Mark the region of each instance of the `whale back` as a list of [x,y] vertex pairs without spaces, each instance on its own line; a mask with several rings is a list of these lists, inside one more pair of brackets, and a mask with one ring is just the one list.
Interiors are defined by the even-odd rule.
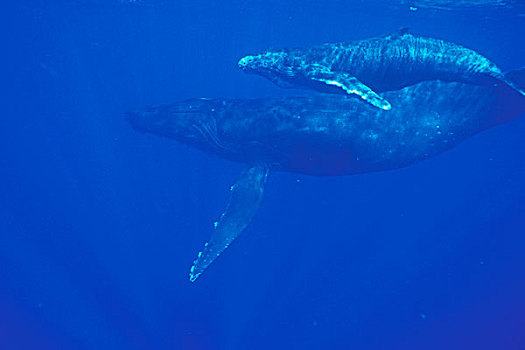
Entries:
[[382,94],[396,106],[390,111],[382,111],[358,100],[330,94],[282,99],[252,101],[237,109],[245,112],[237,114],[233,105],[230,113],[218,122],[221,137],[232,143],[241,143],[245,149],[253,146],[256,153],[267,158],[278,170],[333,176],[387,170],[403,167],[443,152],[455,146],[472,135],[505,122],[525,112],[525,98],[508,87],[492,87],[436,81],[431,81],[414,85],[403,89]]

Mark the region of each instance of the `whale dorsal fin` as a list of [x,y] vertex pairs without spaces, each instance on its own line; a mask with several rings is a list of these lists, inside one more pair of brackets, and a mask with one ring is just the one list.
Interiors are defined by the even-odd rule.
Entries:
[[317,64],[307,66],[305,74],[310,80],[321,82],[327,85],[334,86],[341,88],[349,95],[356,95],[370,104],[378,108],[385,110],[391,110],[391,104],[369,87],[357,79],[357,78],[346,73],[336,72],[331,71],[328,67]]
[[392,32],[387,34],[388,35],[382,36],[385,38],[396,39],[401,37],[405,35],[410,33],[410,27],[402,27]]
[[505,74],[505,78],[509,83],[510,85],[514,87],[524,95],[523,91],[525,91],[525,67],[519,69],[508,72]]
[[227,208],[219,220],[215,225],[215,229],[208,243],[206,243],[203,251],[199,253],[190,271],[190,282],[195,281],[202,272],[217,258],[246,227],[256,213],[260,205],[263,196],[264,188],[269,170],[267,165],[263,164],[249,167],[246,169],[236,183],[231,188],[231,198]]

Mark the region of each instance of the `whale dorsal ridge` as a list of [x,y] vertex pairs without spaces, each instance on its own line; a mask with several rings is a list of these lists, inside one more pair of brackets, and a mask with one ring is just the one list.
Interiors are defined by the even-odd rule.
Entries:
[[410,27],[403,27],[394,31],[383,36],[382,37],[382,38],[386,38],[395,39],[399,38],[407,34],[410,34]]

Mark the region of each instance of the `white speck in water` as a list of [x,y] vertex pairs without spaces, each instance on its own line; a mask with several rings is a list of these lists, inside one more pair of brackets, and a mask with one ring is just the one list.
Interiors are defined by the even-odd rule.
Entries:
[[220,222],[216,221],[213,223],[215,229],[216,227],[217,229],[217,227],[219,223]]

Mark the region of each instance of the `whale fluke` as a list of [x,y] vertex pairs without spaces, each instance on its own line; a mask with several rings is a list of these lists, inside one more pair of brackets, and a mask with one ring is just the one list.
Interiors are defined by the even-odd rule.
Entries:
[[269,170],[268,166],[263,164],[250,167],[245,170],[237,182],[231,188],[231,198],[227,208],[217,223],[215,223],[215,229],[209,241],[205,245],[203,251],[199,252],[198,256],[190,270],[190,281],[194,282],[205,269],[218,257],[245,228],[258,210],[263,196],[264,188]]

